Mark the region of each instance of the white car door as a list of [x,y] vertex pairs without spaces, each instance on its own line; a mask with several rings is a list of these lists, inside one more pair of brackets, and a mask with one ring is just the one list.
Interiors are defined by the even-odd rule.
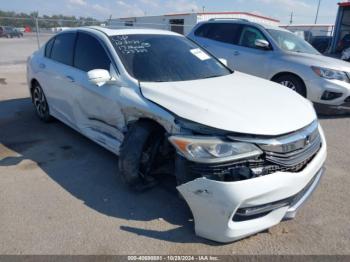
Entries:
[[119,148],[120,142],[123,138],[122,130],[125,126],[125,122],[119,101],[121,87],[109,84],[98,86],[89,81],[87,72],[94,69],[104,69],[110,71],[111,75],[116,75],[116,69],[111,61],[107,48],[104,48],[103,43],[94,36],[84,32],[79,32],[77,38],[74,56],[74,73],[75,77],[74,82],[76,91],[73,98],[74,102],[74,115],[80,131],[84,134],[111,151],[116,152]]
[[74,45],[76,34],[72,32],[64,33],[58,35],[47,44],[45,52],[45,57],[39,61],[39,75],[40,83],[43,89],[49,105],[50,107],[51,114],[70,125],[74,127],[75,125],[73,110],[74,105],[72,99],[72,93],[75,91],[74,86],[74,69],[72,66]]

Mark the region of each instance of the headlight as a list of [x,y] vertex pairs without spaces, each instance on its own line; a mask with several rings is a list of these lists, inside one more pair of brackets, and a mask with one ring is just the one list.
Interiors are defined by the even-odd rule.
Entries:
[[197,137],[170,136],[169,140],[182,155],[191,161],[203,163],[214,163],[222,162],[231,161],[250,158],[255,158],[263,153],[258,147],[253,144],[241,142],[226,142],[217,138]]
[[349,79],[346,73],[341,71],[330,69],[318,67],[311,67],[314,72],[319,76],[326,79],[334,80],[338,80],[342,81],[349,82]]

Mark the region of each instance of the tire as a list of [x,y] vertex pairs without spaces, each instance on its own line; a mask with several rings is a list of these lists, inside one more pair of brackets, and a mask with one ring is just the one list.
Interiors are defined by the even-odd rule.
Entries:
[[6,35],[6,39],[7,37],[8,39],[12,37],[10,35]]
[[158,182],[151,176],[151,170],[155,163],[158,149],[163,137],[162,129],[154,123],[145,121],[140,121],[133,124],[126,135],[120,150],[119,163],[119,174],[125,183],[134,191],[143,191],[154,186]]
[[278,83],[287,87],[291,89],[304,97],[306,97],[307,93],[306,92],[306,88],[303,82],[299,77],[290,74],[287,74],[279,76],[276,78],[272,80],[277,83]]
[[32,99],[36,114],[39,118],[41,120],[44,122],[49,122],[52,120],[52,116],[50,115],[49,106],[47,102],[46,98],[43,91],[41,87],[38,83],[35,83],[32,89]]

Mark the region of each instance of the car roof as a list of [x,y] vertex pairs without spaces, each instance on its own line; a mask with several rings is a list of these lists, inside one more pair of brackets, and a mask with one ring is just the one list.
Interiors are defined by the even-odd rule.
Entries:
[[290,32],[290,31],[280,27],[268,24],[262,23],[258,23],[249,21],[245,19],[232,19],[229,18],[225,19],[214,19],[206,21],[201,22],[200,24],[217,23],[231,23],[236,24],[251,25],[262,28],[267,29],[272,29],[277,30]]
[[165,35],[169,35],[184,36],[177,33],[165,30],[156,29],[138,28],[119,29],[109,28],[97,26],[89,26],[85,27],[79,27],[75,28],[67,29],[61,32],[73,32],[79,30],[92,32],[90,31],[95,30],[103,33],[107,35],[108,36],[122,35],[141,34],[150,34]]

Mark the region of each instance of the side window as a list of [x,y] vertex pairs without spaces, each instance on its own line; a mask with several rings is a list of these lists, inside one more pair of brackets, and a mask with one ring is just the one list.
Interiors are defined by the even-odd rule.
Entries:
[[237,44],[239,37],[241,29],[241,25],[240,24],[228,23],[214,23],[210,24],[206,24],[208,28],[205,28],[201,31],[199,33],[202,33],[204,37],[217,41],[230,44]]
[[202,25],[195,30],[194,35],[196,36],[203,37],[207,37],[208,31],[209,31],[212,24],[204,24]]
[[99,41],[94,37],[88,34],[84,33],[78,33],[78,35],[75,52],[74,61],[74,66],[86,72],[95,69],[104,69],[109,71],[111,62],[105,50],[101,45]]
[[261,32],[261,31],[256,28],[248,26],[245,26],[243,29],[241,36],[240,35],[239,45],[246,47],[253,48],[257,48],[255,45],[255,41],[259,39],[260,40],[267,40]]
[[45,57],[51,58],[49,57],[51,57],[51,53],[54,41],[55,41],[55,38],[53,38],[47,42],[45,48]]
[[76,34],[74,33],[64,33],[55,37],[55,41],[54,41],[51,53],[51,59],[63,63],[63,64],[72,65],[73,59],[74,46],[75,42],[75,38]]

